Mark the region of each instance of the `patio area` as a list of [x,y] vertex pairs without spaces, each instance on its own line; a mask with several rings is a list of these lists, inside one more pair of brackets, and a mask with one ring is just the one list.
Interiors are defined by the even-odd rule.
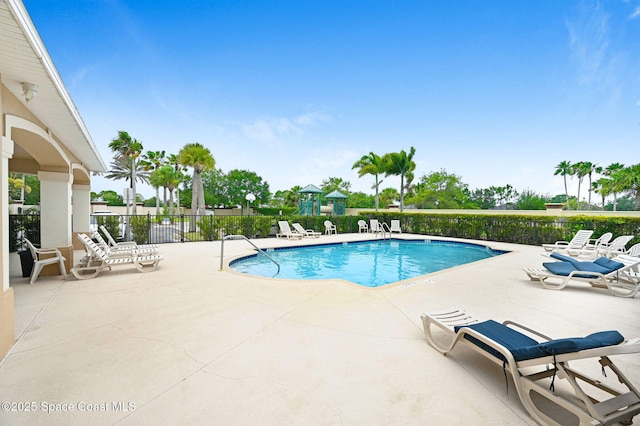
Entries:
[[[555,337],[583,336],[596,331],[616,329],[627,338],[640,336],[639,300],[619,298],[579,282],[559,291],[546,290],[528,279],[521,267],[542,265],[542,248],[493,242],[490,247],[511,253],[381,288],[369,289],[338,280],[304,281],[259,278],[219,269],[221,242],[161,244],[162,262],[156,272],[140,273],[132,266],[121,266],[90,280],[43,276],[32,286],[21,276],[18,255],[11,253],[11,284],[15,292],[16,344],[0,365],[0,401],[22,403],[23,412],[0,410],[0,424],[135,425],[139,424],[328,425],[423,424],[532,424],[509,379],[508,392],[502,368],[460,345],[446,358],[428,345],[422,330],[421,313],[460,306],[480,319],[513,320]],[[636,386],[640,386],[640,355],[630,355],[614,359]],[[226,241],[224,248],[225,260],[253,250],[245,241]],[[348,234],[303,240],[304,244],[374,238],[363,234]],[[252,240],[261,247],[299,245],[300,241],[265,239]],[[403,234],[402,238],[425,238]]]

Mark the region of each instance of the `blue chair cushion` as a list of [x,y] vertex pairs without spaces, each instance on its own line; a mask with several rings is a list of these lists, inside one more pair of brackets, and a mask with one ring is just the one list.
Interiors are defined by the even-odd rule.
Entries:
[[593,262],[593,263],[605,268],[609,268],[612,272],[613,271],[617,270],[625,266],[623,263],[605,257],[601,257]]
[[[538,344],[536,340],[500,323],[493,320],[486,321],[466,326],[458,326],[453,329],[457,332],[464,327],[472,329],[483,335],[488,337],[508,349],[512,354],[520,348],[525,348],[534,346]],[[490,346],[469,335],[465,335],[465,338],[498,358],[504,361],[505,359],[499,351],[497,351]],[[540,350],[532,354],[531,358],[545,356]]]
[[[601,258],[594,262],[565,262],[547,262],[543,263],[544,267],[555,275],[566,276],[575,271],[595,272],[606,275],[624,266],[624,264],[609,259],[603,260]],[[584,278],[596,278],[596,276],[591,274],[586,273],[584,274],[576,274],[573,276]]]
[[[455,327],[456,332],[465,327],[472,329],[507,348],[511,353],[516,361],[520,361],[548,356],[575,352],[583,350],[615,345],[625,341],[618,331],[607,331],[595,333],[583,338],[568,338],[552,340],[540,343],[533,339],[511,328],[492,320],[466,326]],[[505,360],[501,353],[472,336],[465,335],[465,338],[503,361]]]
[[544,351],[550,355],[554,355],[574,352],[601,347],[616,345],[623,342],[624,340],[623,336],[617,331],[605,331],[592,334],[583,338],[568,338],[553,340],[541,343],[539,345]]
[[576,261],[577,260],[573,258],[560,253],[554,252],[553,251],[550,255],[550,257],[554,258],[561,261],[572,262]]

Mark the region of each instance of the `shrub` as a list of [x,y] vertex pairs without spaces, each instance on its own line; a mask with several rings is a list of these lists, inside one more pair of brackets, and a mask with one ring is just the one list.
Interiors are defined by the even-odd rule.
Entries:
[[130,221],[131,231],[133,235],[133,240],[138,244],[146,244],[148,240],[149,230],[150,230],[149,225],[150,226],[149,220],[147,216],[130,216]]

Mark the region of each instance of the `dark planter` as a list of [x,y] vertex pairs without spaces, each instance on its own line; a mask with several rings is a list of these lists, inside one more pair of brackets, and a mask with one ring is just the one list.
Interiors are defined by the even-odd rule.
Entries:
[[30,250],[26,250],[24,251],[17,251],[20,257],[22,270],[22,277],[30,277],[33,268],[34,260],[32,254]]

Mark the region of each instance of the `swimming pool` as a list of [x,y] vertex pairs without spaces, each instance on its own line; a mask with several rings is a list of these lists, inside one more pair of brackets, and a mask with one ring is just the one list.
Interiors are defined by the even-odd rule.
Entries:
[[367,287],[377,287],[506,253],[505,251],[495,250],[479,244],[434,240],[409,240],[392,239],[384,240],[349,242],[278,248],[264,250],[268,255],[281,266],[277,274],[277,266],[264,255],[256,254],[231,261],[230,267],[236,271],[259,276],[307,280],[340,278]]

